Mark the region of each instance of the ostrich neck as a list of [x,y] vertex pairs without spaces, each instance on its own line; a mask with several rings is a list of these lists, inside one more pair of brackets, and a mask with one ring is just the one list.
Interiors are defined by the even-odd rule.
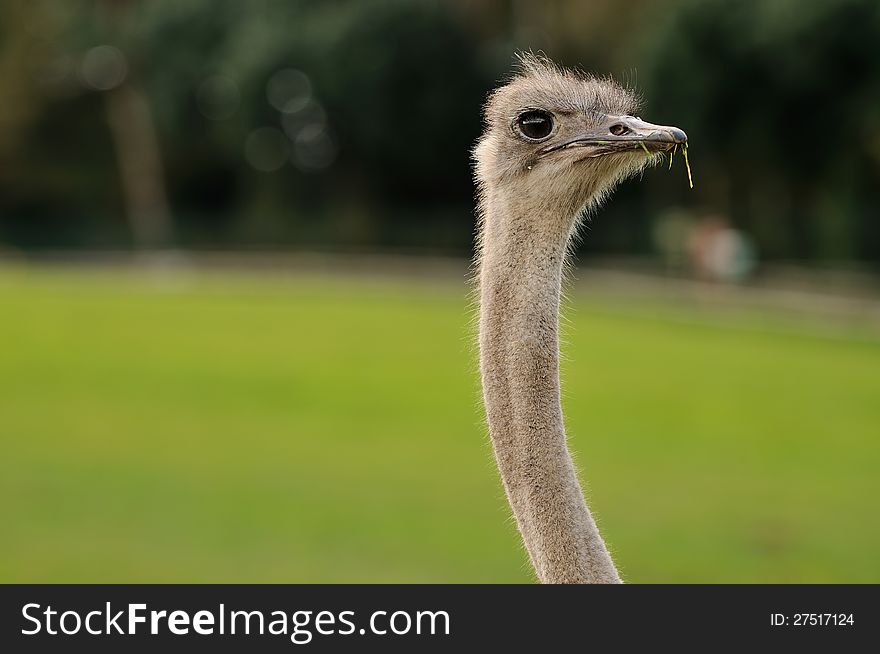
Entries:
[[620,583],[619,577],[586,503],[566,443],[560,399],[558,323],[562,270],[575,211],[557,211],[545,206],[510,206],[491,196],[484,198],[484,220],[479,278],[480,302],[480,366],[490,435],[505,490],[527,549],[541,583]]

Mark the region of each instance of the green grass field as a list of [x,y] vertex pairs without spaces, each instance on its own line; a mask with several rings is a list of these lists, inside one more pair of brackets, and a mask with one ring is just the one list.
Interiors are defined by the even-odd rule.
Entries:
[[[130,272],[0,268],[0,582],[526,582],[532,578],[502,495],[481,420],[466,288],[456,283],[216,274],[166,284]],[[613,304],[573,291],[567,317],[563,378],[569,435],[602,529],[628,582],[880,582],[880,341],[778,320],[770,330],[761,319],[730,320],[639,303]]]

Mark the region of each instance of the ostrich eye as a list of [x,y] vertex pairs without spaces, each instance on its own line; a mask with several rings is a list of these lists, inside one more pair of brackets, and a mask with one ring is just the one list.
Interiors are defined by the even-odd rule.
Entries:
[[528,139],[533,140],[540,140],[549,136],[553,129],[553,118],[551,114],[547,112],[539,110],[532,110],[524,113],[519,116],[516,123],[521,134]]

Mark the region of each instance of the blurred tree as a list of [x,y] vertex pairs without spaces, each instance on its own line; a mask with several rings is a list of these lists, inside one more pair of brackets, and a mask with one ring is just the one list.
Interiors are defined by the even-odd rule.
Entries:
[[0,104],[0,156],[9,152],[17,145],[28,122],[35,110],[34,106],[38,100],[30,78],[36,73],[34,65],[34,50],[36,46],[27,28],[39,15],[38,9],[32,4],[21,1],[11,1],[0,4],[0,25],[17,25],[23,28],[15,30],[4,28],[0,34],[0,77],[3,81],[3,95]]
[[[168,246],[172,241],[172,226],[165,185],[164,171],[150,104],[139,83],[136,71],[129,70],[131,65],[119,49],[111,45],[97,45],[88,50],[82,58],[81,75],[85,83],[92,89],[103,93],[108,125],[116,154],[125,207],[135,245],[144,248]],[[133,6],[131,0],[101,0],[96,6],[97,17],[110,41],[120,41],[119,33],[127,27],[126,23],[132,19],[131,11]]]

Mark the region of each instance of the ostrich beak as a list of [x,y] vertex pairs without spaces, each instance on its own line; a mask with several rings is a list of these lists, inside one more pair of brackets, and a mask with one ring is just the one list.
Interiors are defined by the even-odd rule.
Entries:
[[684,131],[676,127],[652,124],[632,116],[611,117],[606,127],[608,135],[606,139],[615,142],[625,142],[630,141],[639,142],[649,145],[660,146],[660,149],[667,149],[663,146],[672,146],[687,143],[687,136]]
[[600,125],[591,130],[572,139],[549,146],[543,150],[542,155],[569,148],[590,146],[596,149],[598,154],[605,154],[620,150],[643,149],[655,152],[664,152],[687,142],[687,134],[678,127],[652,124],[633,116],[624,115],[622,116],[610,116]]

